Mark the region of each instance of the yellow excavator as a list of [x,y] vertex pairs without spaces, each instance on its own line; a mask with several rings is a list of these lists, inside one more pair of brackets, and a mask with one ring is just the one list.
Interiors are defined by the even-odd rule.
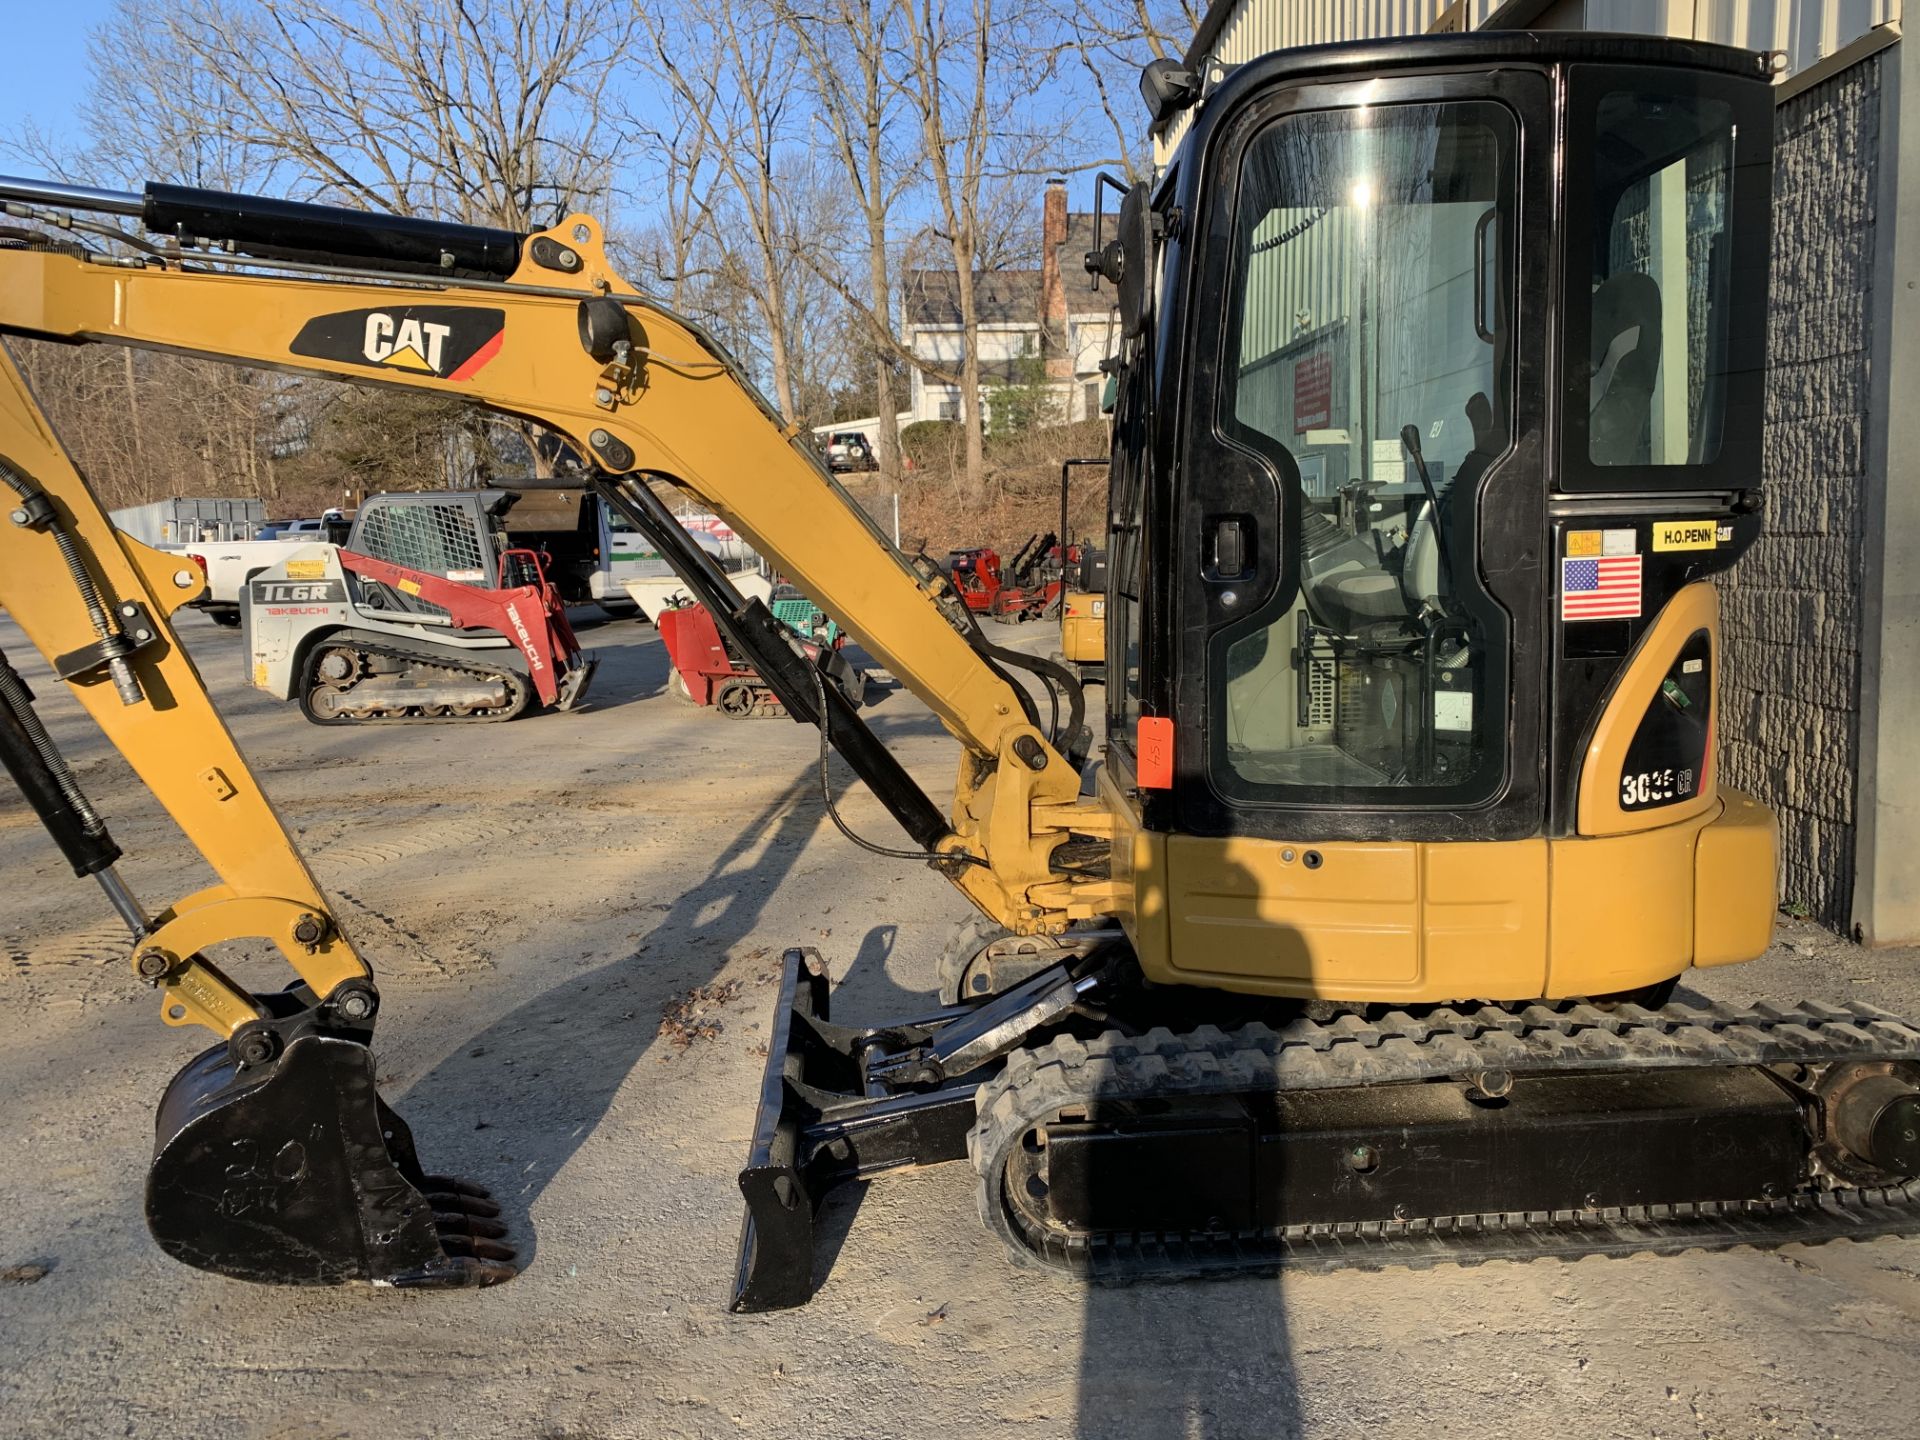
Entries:
[[1094,544],[1091,537],[1073,541],[1069,506],[1071,479],[1075,468],[1110,465],[1104,457],[1096,459],[1068,459],[1062,464],[1059,537],[1062,562],[1062,587],[1059,602],[1061,648],[1056,658],[1073,672],[1082,684],[1105,684],[1105,622],[1107,555],[1104,546]]
[[[897,554],[712,338],[623,281],[586,216],[529,236],[152,184],[138,195],[11,180],[0,189],[17,228],[0,247],[0,334],[140,346],[459,397],[554,430],[590,468],[590,485],[653,541],[793,715],[839,752],[912,842],[892,849],[944,873],[979,911],[943,957],[942,1003],[887,1025],[834,1022],[820,956],[788,951],[744,1190],[736,1309],[797,1305],[810,1293],[815,1205],[833,1184],[939,1160],[971,1163],[983,1219],[1019,1260],[1106,1278],[1764,1244],[1920,1229],[1920,1028],[1863,1006],[1670,1004],[1677,978],[1760,955],[1776,913],[1774,820],[1720,780],[1714,754],[1721,633],[1714,580],[1758,535],[1773,108],[1767,57],[1713,46],[1579,34],[1492,33],[1278,52],[1211,81],[1157,61],[1141,80],[1156,125],[1183,133],[1159,183],[1131,189],[1095,256],[1123,322],[1111,476],[1104,744],[1093,760],[1079,684],[1060,666],[992,645],[931,561]],[[380,994],[211,706],[171,623],[199,576],[112,529],[10,362],[0,364],[1,603],[209,861],[218,883],[156,906],[121,881],[111,838],[35,715],[18,673],[0,666],[0,754],[79,874],[94,876],[131,931],[129,962],[170,1023],[214,1032],[162,1099],[146,1211],[159,1245],[188,1264],[256,1281],[455,1285],[505,1280],[514,1256],[487,1198],[424,1169],[403,1123],[376,1095],[370,1045]],[[939,718],[960,751],[952,809],[938,807],[759,603],[743,600],[661,503],[658,481],[690,490],[829,613]],[[271,941],[299,977],[286,991],[249,994],[207,958],[213,945]]]

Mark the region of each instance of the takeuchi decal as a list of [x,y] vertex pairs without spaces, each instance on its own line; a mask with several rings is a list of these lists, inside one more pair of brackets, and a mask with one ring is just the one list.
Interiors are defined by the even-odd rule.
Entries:
[[316,317],[305,324],[289,348],[296,355],[457,381],[472,379],[498,352],[504,336],[505,313],[497,308],[425,305],[346,311]]

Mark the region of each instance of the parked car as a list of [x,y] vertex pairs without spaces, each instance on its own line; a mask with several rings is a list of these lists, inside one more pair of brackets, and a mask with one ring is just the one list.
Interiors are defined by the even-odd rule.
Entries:
[[828,469],[836,473],[873,470],[878,467],[872,446],[864,433],[857,431],[829,433],[826,454]]
[[299,538],[321,540],[336,544],[344,544],[352,523],[342,510],[329,509],[322,517],[270,522],[260,527],[254,538],[258,540],[291,539]]

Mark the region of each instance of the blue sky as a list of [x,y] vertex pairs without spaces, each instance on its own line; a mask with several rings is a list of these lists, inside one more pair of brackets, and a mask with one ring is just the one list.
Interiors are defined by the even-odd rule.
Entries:
[[5,84],[0,86],[0,144],[19,132],[28,120],[61,139],[77,142],[81,137],[76,113],[85,97],[87,84],[86,51],[88,33],[111,15],[115,0],[0,0],[0,29],[6,34],[7,72]]

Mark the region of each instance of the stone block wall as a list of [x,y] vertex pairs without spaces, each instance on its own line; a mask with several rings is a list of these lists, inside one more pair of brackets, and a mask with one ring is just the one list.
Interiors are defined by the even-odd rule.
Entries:
[[1765,425],[1766,533],[1723,583],[1725,639],[1720,746],[1724,779],[1774,807],[1782,830],[1782,899],[1839,929],[1847,927],[1853,883],[1862,568],[1860,530],[1867,486],[1885,479],[1866,473],[1869,385],[1882,56],[1875,56],[1786,101],[1777,112],[1771,311]]

